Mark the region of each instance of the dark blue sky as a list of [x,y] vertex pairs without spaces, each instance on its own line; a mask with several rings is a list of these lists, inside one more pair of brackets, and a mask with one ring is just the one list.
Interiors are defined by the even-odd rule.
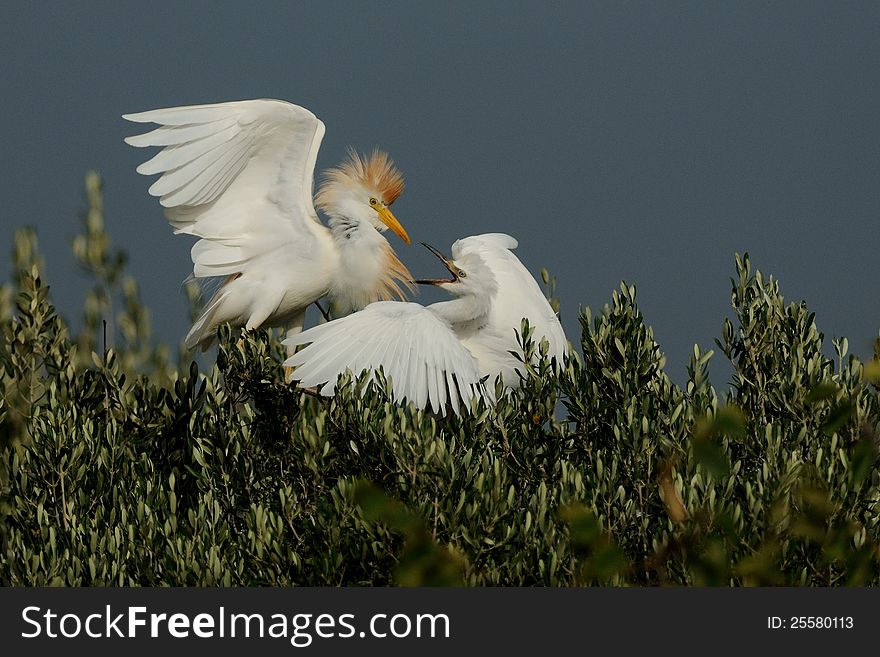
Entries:
[[[570,338],[578,341],[577,305],[601,309],[621,279],[637,285],[640,305],[669,359],[667,371],[680,382],[694,342],[710,349],[728,311],[734,252],[750,251],[755,266],[778,277],[790,300],[806,299],[827,337],[847,335],[853,351],[867,355],[880,323],[876,253],[880,235],[880,4],[728,2],[626,3],[281,3],[149,2],[3,3],[0,7],[0,76],[4,119],[0,125],[0,245],[5,258],[13,228],[27,223],[37,226],[55,299],[64,314],[78,313],[85,281],[76,272],[69,247],[83,203],[81,180],[87,168],[98,169],[105,178],[107,223],[116,244],[126,249],[161,338],[176,343],[188,325],[180,283],[190,271],[188,238],[173,237],[156,201],[146,194],[149,180],[133,172],[146,153],[124,146],[122,137],[139,131],[119,115],[164,106],[260,97],[282,98],[311,108],[328,126],[317,168],[334,166],[348,146],[388,149],[407,177],[407,190],[394,209],[412,237],[447,250],[456,237],[491,231],[509,232],[520,240],[519,256],[535,272],[544,265],[558,276],[564,323]],[[437,263],[420,245],[397,249],[416,276],[438,274]],[[728,371],[715,364],[715,384]]]

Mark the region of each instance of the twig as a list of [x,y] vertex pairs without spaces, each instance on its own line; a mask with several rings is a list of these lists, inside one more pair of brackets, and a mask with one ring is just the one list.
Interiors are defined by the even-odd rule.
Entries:
[[294,386],[294,389],[305,394],[320,400],[328,404],[331,398],[321,394],[317,386],[311,388],[305,387],[298,387]]
[[60,480],[62,503],[62,517],[65,531],[69,530],[68,525],[68,519],[66,507],[66,499],[64,479],[64,470],[60,469]]

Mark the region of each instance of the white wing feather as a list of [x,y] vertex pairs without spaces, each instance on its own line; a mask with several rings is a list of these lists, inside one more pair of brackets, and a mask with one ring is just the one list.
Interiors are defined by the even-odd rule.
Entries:
[[281,248],[295,246],[294,251],[286,251],[288,259],[307,258],[313,246],[315,232],[325,230],[318,221],[312,198],[314,169],[319,147],[325,131],[324,124],[305,108],[278,100],[254,100],[163,109],[124,115],[125,119],[140,123],[158,123],[160,127],[148,133],[127,138],[125,142],[136,147],[162,146],[161,151],[137,169],[144,175],[162,174],[149,190],[166,209],[166,215],[176,232],[194,235],[203,239],[193,248],[194,276],[199,277],[238,273],[264,256]]
[[349,369],[355,376],[366,370],[375,373],[380,367],[391,382],[395,401],[413,401],[418,408],[430,407],[437,413],[445,414],[448,402],[454,413],[469,409],[472,398],[483,395],[480,372],[474,357],[462,345],[446,322],[424,306],[412,303],[390,301],[373,303],[360,312],[314,327],[284,341],[285,346],[309,345],[285,361],[285,366],[296,367],[291,377],[304,387],[321,386],[322,395],[332,395],[339,376]]
[[263,324],[294,326],[302,320],[302,310],[329,290],[333,264],[331,235],[318,219],[312,200],[314,169],[325,126],[307,109],[279,100],[252,100],[217,104],[160,109],[123,116],[136,123],[157,123],[161,127],[125,140],[134,147],[161,147],[160,151],[136,170],[145,175],[161,174],[149,190],[166,209],[164,214],[177,233],[189,234],[200,238],[191,251],[194,278],[229,277],[185,339],[188,347],[209,346],[218,325],[226,321],[252,329]]
[[522,263],[512,252],[518,245],[517,239],[499,232],[468,237],[456,241],[452,247],[452,259],[457,259],[468,253],[477,253],[492,271],[498,286],[498,291],[491,309],[487,328],[462,339],[463,343],[479,361],[484,374],[489,374],[489,387],[498,374],[502,374],[506,385],[517,385],[518,378],[516,372],[518,362],[507,351],[517,349],[515,333],[520,330],[522,319],[528,318],[530,326],[534,328],[536,345],[542,338],[549,342],[549,356],[555,357],[560,364],[569,345],[560,322],[536,281]]

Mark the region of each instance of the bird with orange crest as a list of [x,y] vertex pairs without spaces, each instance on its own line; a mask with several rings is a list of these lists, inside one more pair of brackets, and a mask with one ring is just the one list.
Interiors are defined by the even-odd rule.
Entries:
[[[174,232],[199,237],[191,251],[195,279],[220,279],[220,284],[185,338],[187,348],[209,348],[223,323],[250,330],[260,327],[284,327],[291,336],[302,330],[307,306],[326,296],[337,316],[360,310],[374,301],[404,298],[404,289],[413,289],[412,277],[382,233],[389,228],[408,244],[410,237],[389,208],[404,190],[403,177],[386,153],[378,151],[363,157],[352,150],[341,165],[329,170],[313,198],[314,169],[325,126],[310,110],[280,100],[252,100],[162,109],[124,115],[131,122],[160,124],[155,130],[125,139],[134,147],[162,147],[155,156],[138,167],[139,174],[161,174],[148,191],[159,198]],[[320,222],[316,208],[328,216],[328,226]]]

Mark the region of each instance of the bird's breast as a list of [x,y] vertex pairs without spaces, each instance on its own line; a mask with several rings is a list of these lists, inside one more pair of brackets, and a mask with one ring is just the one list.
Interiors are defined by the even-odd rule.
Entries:
[[359,236],[336,241],[339,257],[337,267],[334,273],[330,292],[335,314],[343,315],[362,309],[374,301],[405,297],[397,282],[411,277],[395,255],[387,241],[376,233],[378,240],[369,240]]

